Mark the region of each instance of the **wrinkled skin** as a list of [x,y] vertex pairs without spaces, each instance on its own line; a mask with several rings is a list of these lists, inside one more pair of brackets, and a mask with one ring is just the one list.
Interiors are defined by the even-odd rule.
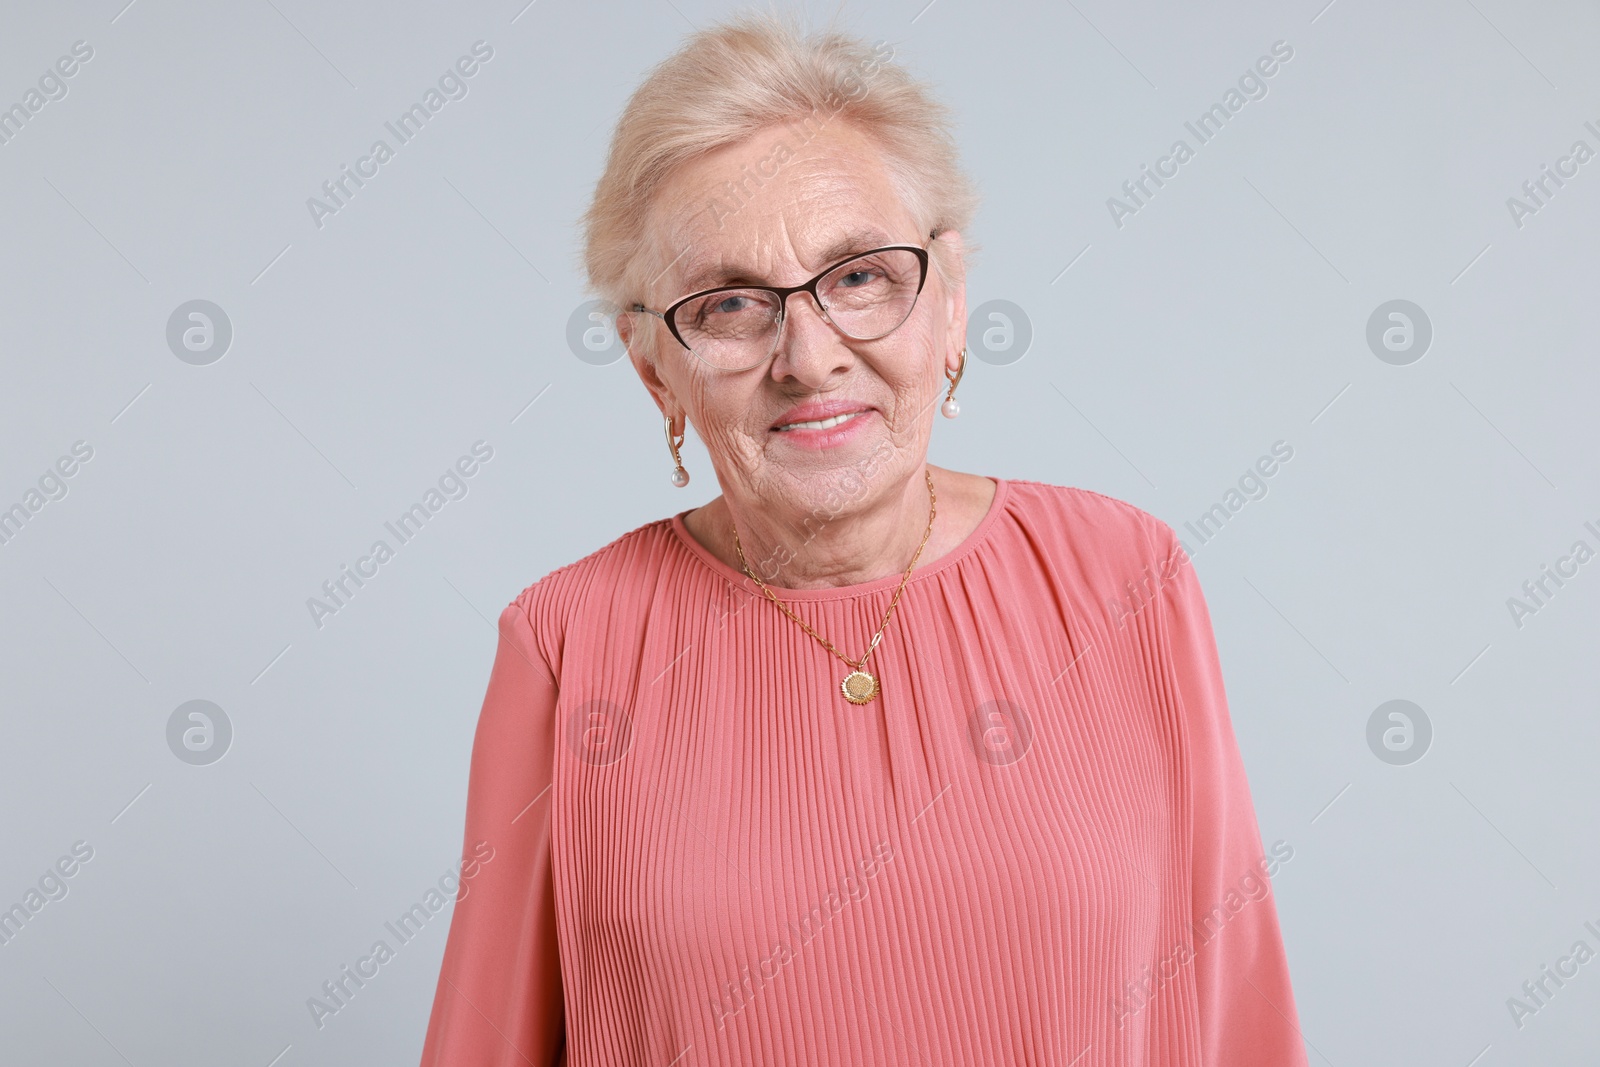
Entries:
[[[737,373],[715,371],[682,348],[659,318],[641,313],[619,315],[617,325],[641,380],[680,433],[686,416],[710,454],[723,495],[685,517],[696,541],[737,571],[733,524],[750,567],[776,589],[820,588],[860,583],[905,572],[928,527],[929,498],[923,469],[930,471],[938,497],[937,519],[917,564],[921,567],[948,553],[970,534],[988,510],[996,485],[989,478],[932,467],[925,462],[931,430],[964,342],[966,312],[961,234],[946,230],[931,244],[903,203],[873,141],[840,119],[811,134],[798,125],[776,126],[683,165],[658,190],[647,232],[650,285],[632,296],[658,311],[687,293],[726,284],[796,285],[852,253],[887,244],[923,244],[945,269],[930,264],[926,283],[907,322],[880,340],[862,342],[845,337],[825,320],[809,294],[792,295],[777,352],[766,364]],[[872,407],[849,440],[828,448],[802,446],[773,428],[798,403],[839,398]],[[723,183],[743,181],[749,199],[735,200]],[[747,177],[758,169],[767,176],[758,186]]]

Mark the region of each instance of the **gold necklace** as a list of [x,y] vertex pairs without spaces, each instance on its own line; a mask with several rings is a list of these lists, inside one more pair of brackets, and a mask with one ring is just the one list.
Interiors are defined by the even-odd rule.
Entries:
[[736,527],[732,522],[735,545],[742,570],[758,584],[769,599],[808,633],[853,670],[841,681],[840,689],[844,697],[853,704],[866,704],[878,696],[881,691],[879,680],[864,669],[867,660],[879,644],[916,563],[931,534],[936,512],[936,497],[930,472],[925,467],[925,477],[930,496],[930,511],[927,529],[917,551],[908,567],[877,631],[863,656],[857,661],[852,662],[789,609],[759,577],[750,570],[743,554]]

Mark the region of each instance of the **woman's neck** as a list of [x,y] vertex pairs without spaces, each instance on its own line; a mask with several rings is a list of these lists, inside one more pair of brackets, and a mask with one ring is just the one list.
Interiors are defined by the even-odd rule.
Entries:
[[937,496],[937,514],[930,533],[928,523],[930,498],[920,469],[887,497],[842,510],[832,515],[780,513],[771,507],[744,507],[734,516],[725,494],[685,515],[684,523],[697,542],[734,570],[742,570],[733,534],[737,523],[738,541],[749,570],[775,589],[818,589],[860,584],[904,573],[915,555],[920,568],[956,549],[977,527],[989,510],[997,485],[992,479],[928,466]]

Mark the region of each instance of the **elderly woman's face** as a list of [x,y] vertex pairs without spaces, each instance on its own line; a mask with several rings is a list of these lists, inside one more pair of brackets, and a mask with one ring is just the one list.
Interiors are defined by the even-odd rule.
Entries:
[[[858,505],[893,489],[924,462],[933,414],[946,389],[945,368],[956,368],[964,334],[964,286],[945,280],[930,260],[926,282],[907,320],[886,336],[870,341],[852,340],[824,319],[808,293],[791,295],[775,354],[759,367],[735,372],[712,369],[682,347],[659,319],[638,314],[621,324],[637,369],[666,413],[686,413],[707,447],[725,491],[742,503],[799,514],[840,507],[840,491],[854,491]],[[660,310],[684,295],[719,286],[745,284],[795,286],[854,253],[893,244],[926,246],[960,274],[961,238],[949,231],[931,243],[901,202],[874,143],[840,119],[808,137],[804,126],[776,127],[682,167],[662,186],[654,206],[651,234],[659,276],[645,288],[645,305]],[[842,413],[849,418],[832,427],[793,426]],[[864,493],[849,469],[872,473]]]

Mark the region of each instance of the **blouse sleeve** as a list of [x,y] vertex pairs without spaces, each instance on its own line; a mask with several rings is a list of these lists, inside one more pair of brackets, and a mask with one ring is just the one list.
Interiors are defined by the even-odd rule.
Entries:
[[537,646],[524,597],[501,612],[497,651],[474,738],[467,798],[462,873],[421,1060],[422,1067],[558,1067],[565,1063],[563,1007],[550,858],[550,799],[556,731],[557,688]]
[[1231,724],[1211,622],[1194,567],[1169,528],[1162,585],[1176,681],[1187,727],[1191,789],[1192,943],[1205,1067],[1301,1067],[1307,1063],[1270,881],[1279,863],[1292,857],[1292,848],[1276,842],[1270,857],[1264,853],[1244,767]]

